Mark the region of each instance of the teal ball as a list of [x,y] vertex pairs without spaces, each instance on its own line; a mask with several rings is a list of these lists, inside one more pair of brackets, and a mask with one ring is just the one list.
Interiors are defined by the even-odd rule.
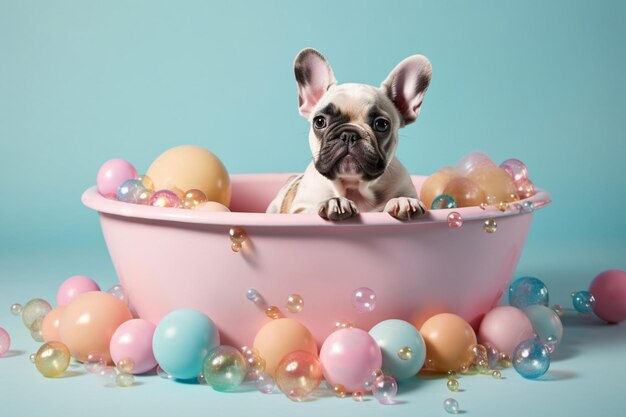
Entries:
[[153,352],[156,359],[161,368],[174,378],[185,380],[196,379],[203,369],[203,361],[210,350],[219,345],[220,337],[216,326],[205,314],[193,309],[180,309],[172,312],[163,317],[156,327],[153,337]]
[[424,363],[426,355],[426,349],[424,341],[418,330],[411,324],[405,321],[396,319],[390,319],[379,323],[372,328],[369,332],[370,336],[376,341],[381,350],[382,356],[382,370],[384,374],[392,376],[397,380],[401,380],[410,378],[416,375],[421,369]]

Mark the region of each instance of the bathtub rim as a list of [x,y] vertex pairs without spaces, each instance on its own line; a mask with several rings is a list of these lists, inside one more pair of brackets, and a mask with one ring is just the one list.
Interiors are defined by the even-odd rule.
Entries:
[[[84,191],[81,198],[82,203],[87,207],[99,212],[123,217],[207,225],[271,227],[353,227],[362,225],[375,226],[400,226],[408,224],[422,224],[447,223],[448,214],[455,211],[461,214],[464,222],[468,221],[481,220],[527,214],[514,206],[527,201],[532,202],[536,210],[551,204],[551,197],[549,193],[538,188],[534,196],[513,203],[503,212],[494,207],[489,207],[484,210],[479,207],[469,207],[449,209],[429,210],[424,216],[407,221],[400,221],[383,212],[360,213],[358,217],[338,222],[331,222],[323,219],[316,214],[290,214],[247,212],[218,212],[196,211],[187,209],[163,208],[126,203],[104,197],[98,193],[96,185]],[[256,177],[262,176],[266,179],[273,177],[286,179],[294,173],[281,174],[260,173],[258,174],[231,174],[231,182],[250,180]],[[411,175],[414,181],[427,176]]]

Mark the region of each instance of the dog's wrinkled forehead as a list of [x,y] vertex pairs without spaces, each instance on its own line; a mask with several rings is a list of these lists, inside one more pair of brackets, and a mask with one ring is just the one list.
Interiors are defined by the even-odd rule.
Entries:
[[312,115],[314,116],[320,113],[332,116],[343,116],[351,123],[361,122],[368,123],[369,118],[373,115],[387,117],[395,127],[400,124],[399,116],[394,105],[387,95],[380,89],[369,85],[363,84],[346,83],[331,86],[316,105]]

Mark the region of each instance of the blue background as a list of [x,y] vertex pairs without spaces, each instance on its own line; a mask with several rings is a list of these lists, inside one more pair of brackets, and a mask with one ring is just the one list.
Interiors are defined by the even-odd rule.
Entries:
[[[306,121],[298,115],[292,64],[297,51],[305,47],[317,47],[330,62],[339,82],[363,82],[378,85],[398,62],[415,52],[428,56],[433,63],[433,79],[418,122],[402,130],[398,156],[413,174],[429,174],[473,151],[486,152],[498,162],[511,157],[524,160],[536,184],[552,193],[554,205],[537,213],[517,274],[540,275],[551,288],[554,300],[567,304],[569,291],[585,288],[596,272],[611,268],[626,269],[626,218],[625,135],[626,59],[624,51],[626,3],[617,1],[437,1],[265,1],[261,2],[155,1],[0,1],[0,285],[0,307],[37,295],[54,300],[55,289],[64,278],[77,273],[92,275],[105,287],[116,282],[95,214],[80,204],[81,191],[94,184],[97,170],[104,161],[116,157],[126,158],[143,172],[162,150],[185,143],[202,145],[219,155],[231,173],[302,171],[310,159]],[[565,380],[547,390],[509,373],[509,385],[496,390],[500,403],[487,395],[494,385],[477,378],[471,380],[488,388],[458,394],[477,404],[467,412],[500,415],[504,406],[514,416],[528,403],[514,395],[517,389],[539,397],[556,410],[597,410],[617,392],[608,374],[626,371],[623,355],[611,356],[626,340],[624,326],[582,325],[573,317],[569,343],[552,378]],[[176,408],[207,407],[209,393],[196,398],[198,387],[164,385],[149,379],[133,393],[111,390],[99,395],[81,378],[53,383],[39,379],[28,365],[27,352],[36,348],[5,307],[1,307],[0,324],[15,333],[15,355],[0,361],[0,386],[8,395],[8,410],[18,414],[43,410],[44,403],[30,401],[26,392],[10,388],[17,381],[36,385],[51,403],[60,401],[54,389],[82,390],[67,415],[84,413],[83,405],[111,401],[130,407],[141,396],[167,398],[178,389]],[[322,400],[295,409],[285,398],[263,399],[251,392],[244,402],[233,396],[212,394],[225,411],[241,412],[257,403],[314,413],[353,412],[350,403]],[[426,381],[401,391],[408,405],[385,410],[399,415],[425,407],[437,415],[447,391]],[[604,394],[583,401],[585,391],[595,386]],[[371,404],[357,409],[364,414],[381,411]],[[165,412],[158,402],[149,406],[154,414]],[[437,391],[436,404],[423,401]],[[572,396],[567,405],[556,400]]]

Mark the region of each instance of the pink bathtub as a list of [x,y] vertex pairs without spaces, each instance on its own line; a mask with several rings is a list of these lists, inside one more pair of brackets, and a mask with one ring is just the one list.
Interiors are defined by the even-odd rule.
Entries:
[[[392,318],[408,320],[418,327],[429,317],[440,312],[454,312],[476,326],[483,315],[498,303],[508,286],[526,240],[533,214],[522,212],[512,205],[505,213],[490,207],[485,211],[477,207],[429,212],[425,217],[404,224],[383,213],[364,213],[357,219],[335,224],[323,220],[316,215],[264,214],[264,209],[290,174],[232,175],[233,196],[230,213],[166,209],[117,202],[100,196],[94,187],[86,190],[81,199],[85,205],[99,212],[102,229],[116,272],[139,316],[155,323],[172,310],[185,307],[195,308],[207,314],[219,327],[223,343],[239,346],[251,344],[258,329],[268,321],[263,308],[275,304],[285,316],[304,322],[320,344],[333,329],[335,321],[347,321],[367,330],[380,321]],[[374,312],[361,313],[351,305],[351,294],[359,287],[368,287],[376,291],[377,303]],[[249,235],[241,253],[232,252],[229,231],[232,226],[242,226]],[[303,312],[290,314],[285,305],[290,294],[300,294],[304,300]],[[464,225],[456,230],[447,225],[447,216],[450,211],[462,213]],[[550,202],[550,194],[540,191],[529,199],[537,210]],[[497,221],[497,232],[489,234],[483,230],[483,222],[491,217]],[[259,291],[264,301],[255,303],[246,298],[247,289]],[[418,191],[425,177],[413,177]]]

